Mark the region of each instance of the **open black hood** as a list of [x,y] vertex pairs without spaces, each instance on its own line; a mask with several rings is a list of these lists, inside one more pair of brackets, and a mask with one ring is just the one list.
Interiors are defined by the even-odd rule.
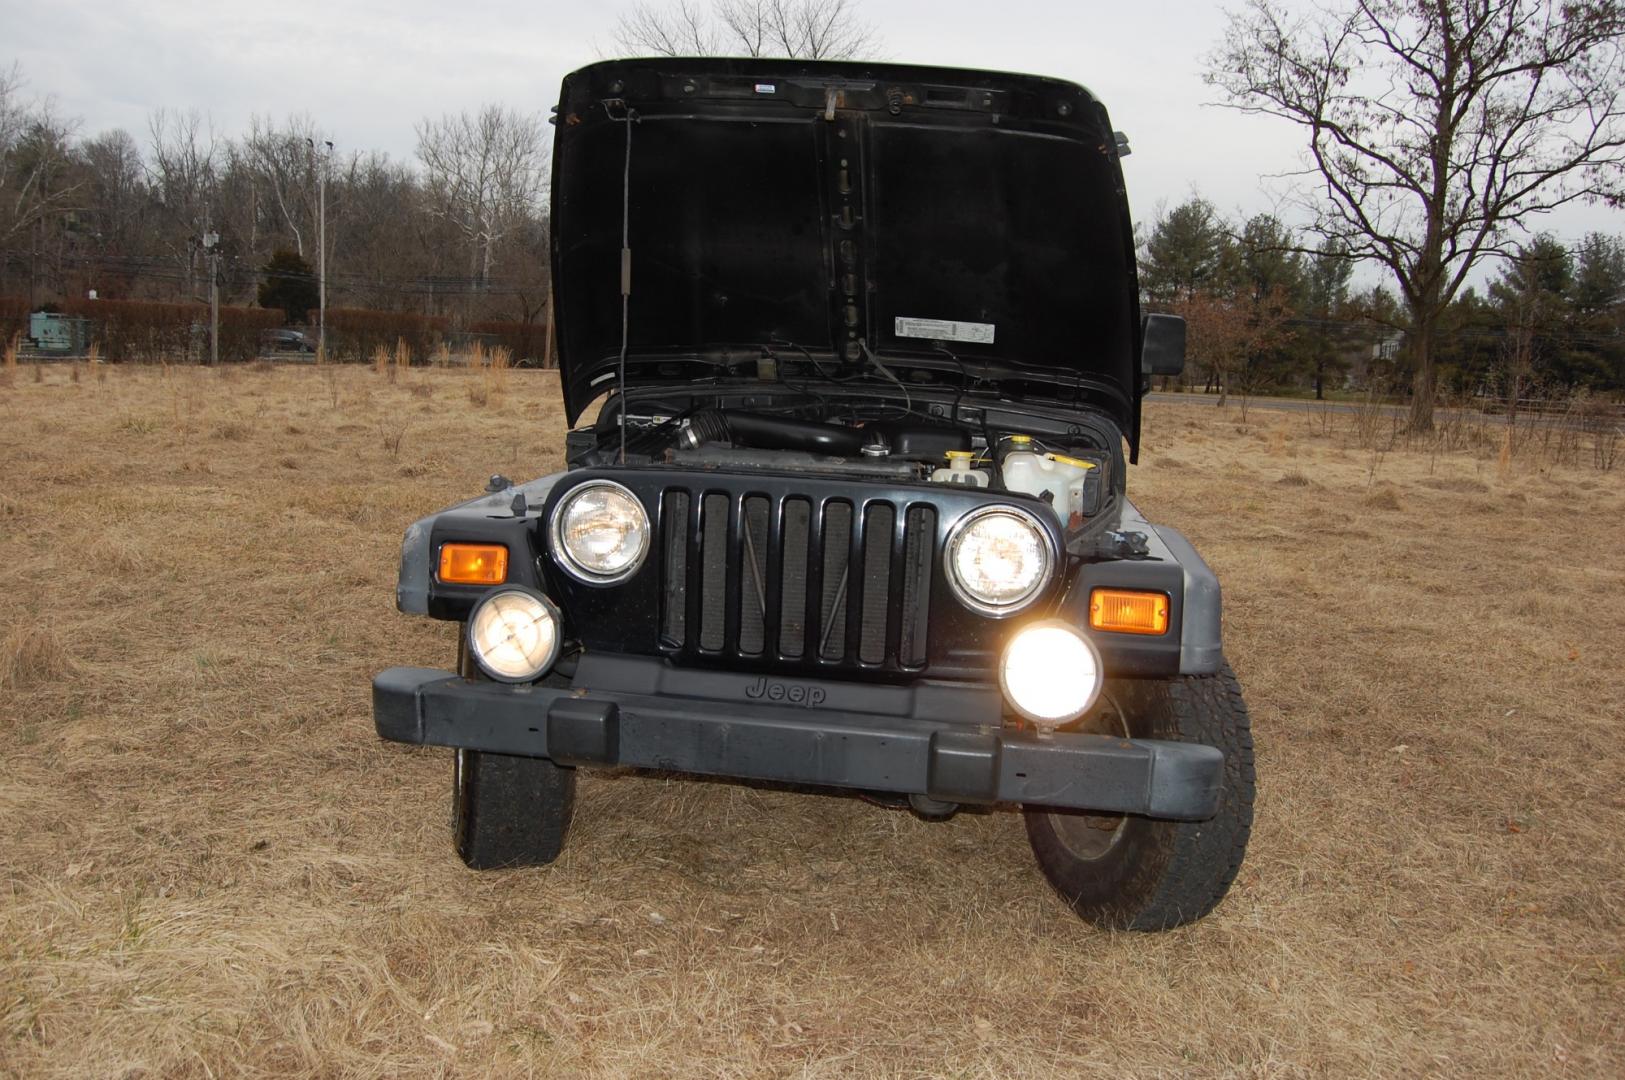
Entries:
[[1138,413],[1138,293],[1131,228],[1114,137],[1104,108],[1080,85],[1040,77],[874,63],[709,59],[609,60],[568,75],[557,108],[552,204],[552,250],[561,377],[571,424],[596,396],[613,389],[622,346],[623,216],[628,250],[627,386],[714,376],[721,360],[771,351],[790,358],[809,351],[824,363],[869,365],[864,349],[894,369],[945,361],[939,343],[968,371],[995,374],[999,392],[1024,400],[1095,405],[1113,416],[1133,441]]

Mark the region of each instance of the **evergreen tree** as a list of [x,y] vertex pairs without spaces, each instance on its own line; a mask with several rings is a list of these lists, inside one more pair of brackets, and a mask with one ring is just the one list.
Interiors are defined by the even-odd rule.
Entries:
[[1346,255],[1346,249],[1338,240],[1325,239],[1306,266],[1304,313],[1307,324],[1300,332],[1316,400],[1322,400],[1327,379],[1341,379],[1350,366],[1346,355],[1350,336],[1347,329],[1349,316],[1348,287],[1354,264]]
[[1570,353],[1574,363],[1573,380],[1600,389],[1625,390],[1625,238],[1593,233],[1585,237],[1576,255],[1568,296],[1574,319],[1575,345]]
[[309,263],[293,250],[277,250],[262,270],[265,279],[258,287],[258,304],[265,308],[282,308],[289,323],[305,321],[309,310],[319,304],[318,284]]
[[1573,279],[1573,264],[1567,249],[1550,234],[1539,234],[1522,247],[1489,288],[1489,297],[1500,315],[1504,331],[1501,365],[1504,391],[1514,403],[1536,381],[1570,384],[1570,314],[1568,298]]
[[1172,210],[1160,215],[1154,224],[1140,263],[1140,280],[1149,301],[1157,305],[1168,305],[1187,299],[1199,289],[1213,287],[1230,244],[1223,222],[1212,204],[1200,197],[1194,196]]

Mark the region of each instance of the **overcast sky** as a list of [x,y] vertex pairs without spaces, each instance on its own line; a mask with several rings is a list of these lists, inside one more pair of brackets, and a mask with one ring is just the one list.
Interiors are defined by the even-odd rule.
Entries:
[[[19,61],[31,94],[50,97],[89,134],[121,126],[146,143],[148,115],[159,106],[207,112],[219,134],[236,136],[253,115],[311,114],[342,151],[375,148],[411,160],[417,119],[495,102],[545,115],[566,72],[612,51],[615,19],[630,4],[421,0],[202,0],[0,0],[0,66]],[[1021,70],[1067,78],[1085,84],[1108,104],[1115,126],[1130,135],[1134,153],[1125,163],[1134,215],[1142,222],[1198,189],[1229,213],[1277,209],[1282,182],[1266,178],[1297,167],[1300,140],[1292,125],[1212,107],[1215,94],[1200,81],[1201,58],[1220,39],[1222,10],[1200,2],[1061,0],[863,0],[863,14],[879,28],[885,56],[900,61]],[[1588,230],[1621,231],[1623,215],[1594,207],[1572,207],[1550,216],[1543,225],[1571,243]]]

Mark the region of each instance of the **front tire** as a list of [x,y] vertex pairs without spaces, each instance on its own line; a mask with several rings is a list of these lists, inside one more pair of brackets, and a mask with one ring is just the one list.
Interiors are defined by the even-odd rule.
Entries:
[[[557,765],[549,759],[509,755],[459,748],[453,754],[453,829],[456,851],[466,866],[478,870],[550,864],[560,855],[573,813],[576,769]],[[468,653],[465,635],[459,634],[458,672],[466,678],[483,678]]]
[[1213,676],[1184,676],[1163,680],[1118,680],[1108,683],[1101,705],[1086,721],[1084,729],[1131,737],[1204,743],[1224,751],[1225,761],[1218,809],[1213,819],[1197,822],[1180,822],[1120,814],[1099,814],[1037,806],[1023,807],[1029,841],[1045,876],[1078,915],[1105,928],[1150,931],[1169,929],[1195,921],[1210,912],[1225,895],[1241,866],[1253,817],[1255,774],[1249,718],[1237,679],[1227,663]]
[[543,865],[553,862],[561,853],[572,814],[575,789],[575,769],[558,766],[550,760],[460,749],[455,751],[453,790],[455,847],[460,858],[472,869]]

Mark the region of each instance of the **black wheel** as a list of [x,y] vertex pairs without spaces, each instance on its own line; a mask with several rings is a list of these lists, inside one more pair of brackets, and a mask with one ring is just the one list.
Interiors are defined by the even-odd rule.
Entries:
[[1133,737],[1197,742],[1218,747],[1226,756],[1218,812],[1208,821],[1185,822],[1027,806],[1024,815],[1030,843],[1045,876],[1077,914],[1105,928],[1151,931],[1168,929],[1197,920],[1212,910],[1227,892],[1241,865],[1252,823],[1255,782],[1252,737],[1239,683],[1227,664],[1216,674],[1163,680],[1110,680],[1097,707],[1076,729]]
[[460,749],[454,753],[454,835],[457,852],[466,865],[474,869],[542,865],[554,861],[562,850],[573,807],[576,770],[556,765],[551,760]]
[[[562,767],[547,759],[508,755],[459,748],[454,751],[453,801],[453,831],[457,854],[473,870],[550,864],[561,853],[572,814],[575,790],[575,768]],[[459,672],[467,677],[479,677],[460,636],[458,663]]]

